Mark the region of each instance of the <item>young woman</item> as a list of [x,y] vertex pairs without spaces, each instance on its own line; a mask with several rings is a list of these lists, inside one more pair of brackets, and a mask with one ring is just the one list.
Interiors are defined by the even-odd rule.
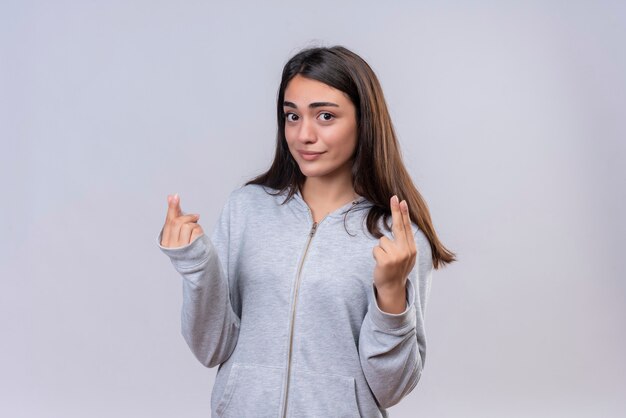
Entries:
[[387,417],[386,408],[396,404],[415,387],[423,370],[426,348],[424,317],[433,269],[454,261],[456,255],[445,248],[437,237],[426,204],[405,170],[381,87],[373,71],[363,59],[343,46],[302,49],[284,67],[277,102],[278,127],[275,157],[269,170],[231,192],[209,239],[198,222],[199,214],[183,214],[178,195],[168,196],[167,219],[156,241],[183,279],[182,334],[197,359],[207,367],[219,366],[210,402],[213,417]]

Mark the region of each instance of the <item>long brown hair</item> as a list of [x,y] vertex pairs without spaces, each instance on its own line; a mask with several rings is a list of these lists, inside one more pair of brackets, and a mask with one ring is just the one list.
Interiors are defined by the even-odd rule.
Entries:
[[283,109],[284,93],[288,83],[297,74],[326,84],[347,94],[356,108],[358,138],[352,166],[353,185],[355,192],[369,200],[373,205],[369,210],[366,223],[368,231],[378,239],[383,235],[377,225],[382,216],[386,230],[391,231],[387,220],[391,215],[389,204],[390,197],[396,194],[400,201],[407,200],[411,220],[423,231],[430,243],[434,269],[456,260],[456,254],[445,248],[438,238],[433,226],[427,204],[413,183],[403,163],[396,136],[379,81],[370,66],[358,55],[342,46],[327,47],[312,47],[301,50],[284,65],[277,100],[277,129],[275,157],[271,167],[264,173],[244,183],[261,185],[276,189],[281,193],[287,190],[287,202],[304,183],[305,178],[289,150],[285,136],[285,114]]

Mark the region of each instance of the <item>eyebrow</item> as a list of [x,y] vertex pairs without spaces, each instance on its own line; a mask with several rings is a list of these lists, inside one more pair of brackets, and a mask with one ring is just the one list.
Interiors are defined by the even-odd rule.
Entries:
[[[340,106],[336,104],[331,102],[312,102],[314,103],[310,103],[308,107],[310,108],[323,107],[338,107]],[[288,101],[283,101],[283,106],[292,108],[297,109],[297,105],[292,102]]]

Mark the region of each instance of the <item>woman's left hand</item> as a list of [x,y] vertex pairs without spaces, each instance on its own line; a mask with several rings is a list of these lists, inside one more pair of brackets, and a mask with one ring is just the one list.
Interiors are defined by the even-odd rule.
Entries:
[[417,248],[413,233],[409,216],[408,206],[405,200],[398,202],[398,198],[395,194],[390,201],[392,217],[392,231],[393,239],[390,239],[383,235],[379,240],[379,244],[373,248],[373,255],[376,261],[376,266],[374,270],[374,280],[376,288],[379,292],[384,291],[395,292],[401,289],[404,292],[409,273],[414,267],[417,255]]

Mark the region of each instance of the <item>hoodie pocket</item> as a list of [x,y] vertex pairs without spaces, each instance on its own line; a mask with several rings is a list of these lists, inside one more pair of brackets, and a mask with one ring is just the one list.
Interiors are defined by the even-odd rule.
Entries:
[[356,395],[356,386],[354,377],[340,375],[316,373],[295,369],[293,377],[293,385],[290,389],[289,397],[288,416],[293,417],[327,417],[360,418]]
[[223,394],[216,407],[215,413],[219,418],[275,417],[280,412],[281,385],[283,376],[282,369],[268,366],[235,362],[232,366]]

